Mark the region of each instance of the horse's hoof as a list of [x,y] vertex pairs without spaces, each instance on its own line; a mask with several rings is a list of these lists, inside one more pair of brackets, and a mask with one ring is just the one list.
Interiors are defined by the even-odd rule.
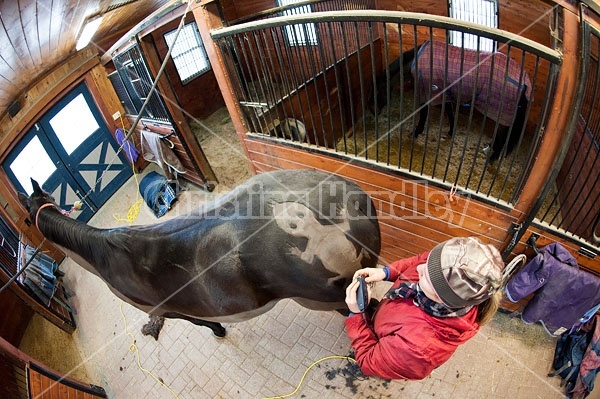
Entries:
[[146,336],[148,335],[152,336],[156,340],[158,340],[159,334],[164,324],[164,318],[157,316],[150,316],[149,322],[142,326],[141,333]]
[[215,338],[220,339],[222,339],[226,337],[226,329],[221,326],[218,328],[212,329],[213,334]]

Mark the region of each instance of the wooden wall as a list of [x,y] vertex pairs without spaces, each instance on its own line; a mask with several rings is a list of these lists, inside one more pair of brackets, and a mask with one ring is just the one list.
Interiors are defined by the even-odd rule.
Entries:
[[[187,84],[182,84],[174,64],[170,59],[165,69],[165,73],[176,96],[178,104],[185,112],[188,117],[200,119],[205,118],[220,108],[224,106],[224,101],[215,78],[214,71],[210,70],[195,78]],[[177,29],[179,20],[174,20],[152,31],[150,35],[161,59],[165,58],[168,51],[168,47],[163,36],[164,34]],[[186,18],[186,24],[194,20],[190,13]]]
[[8,289],[0,293],[0,302],[1,306],[0,319],[0,336],[16,347],[18,347],[29,323],[33,315],[33,312],[12,290]]

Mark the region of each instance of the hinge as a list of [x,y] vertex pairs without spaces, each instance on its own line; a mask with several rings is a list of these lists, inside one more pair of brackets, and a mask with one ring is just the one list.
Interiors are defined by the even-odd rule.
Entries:
[[508,256],[512,251],[516,244],[522,225],[514,222],[512,222],[507,232],[507,234],[512,235],[512,238],[510,242],[507,246],[502,255],[503,259],[506,259]]
[[580,247],[578,253],[591,259],[594,259],[598,254],[595,252],[591,250],[584,247]]

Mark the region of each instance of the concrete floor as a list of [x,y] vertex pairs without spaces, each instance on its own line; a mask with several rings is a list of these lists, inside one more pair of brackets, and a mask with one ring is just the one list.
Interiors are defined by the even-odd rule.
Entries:
[[[181,320],[167,320],[157,341],[141,334],[140,328],[148,319],[146,314],[122,302],[110,292],[102,281],[68,259],[60,266],[66,275],[64,285],[75,294],[71,299],[78,327],[72,338],[83,359],[80,365],[72,368],[73,376],[80,371],[89,376],[89,382],[104,387],[110,398],[251,398],[280,397],[291,393],[302,383],[293,398],[476,398],[547,399],[564,397],[558,378],[546,377],[551,365],[555,342],[540,325],[526,325],[519,319],[500,313],[471,340],[459,348],[451,359],[422,382],[390,381],[362,377],[348,360],[339,358],[322,359],[332,356],[347,356],[351,349],[344,327],[344,317],[335,312],[310,311],[289,300],[282,301],[267,313],[249,321],[235,324],[224,324],[228,332],[227,338],[216,340],[208,329]],[[124,217],[137,198],[136,180],[132,179],[91,219],[90,224],[99,227],[114,227],[128,224],[117,219]],[[175,207],[160,219],[156,219],[144,204],[134,224],[155,223],[185,213],[223,192],[208,193],[190,185],[189,190],[181,193]],[[207,142],[202,145],[209,158],[211,144]],[[247,172],[238,173],[233,180],[247,178]]]

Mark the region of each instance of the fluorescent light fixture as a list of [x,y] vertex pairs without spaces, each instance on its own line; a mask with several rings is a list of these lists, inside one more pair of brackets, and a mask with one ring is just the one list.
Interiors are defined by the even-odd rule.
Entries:
[[76,50],[78,51],[87,46],[93,37],[100,25],[103,19],[102,15],[101,15],[93,19],[88,20],[81,32],[78,40],[76,44]]

